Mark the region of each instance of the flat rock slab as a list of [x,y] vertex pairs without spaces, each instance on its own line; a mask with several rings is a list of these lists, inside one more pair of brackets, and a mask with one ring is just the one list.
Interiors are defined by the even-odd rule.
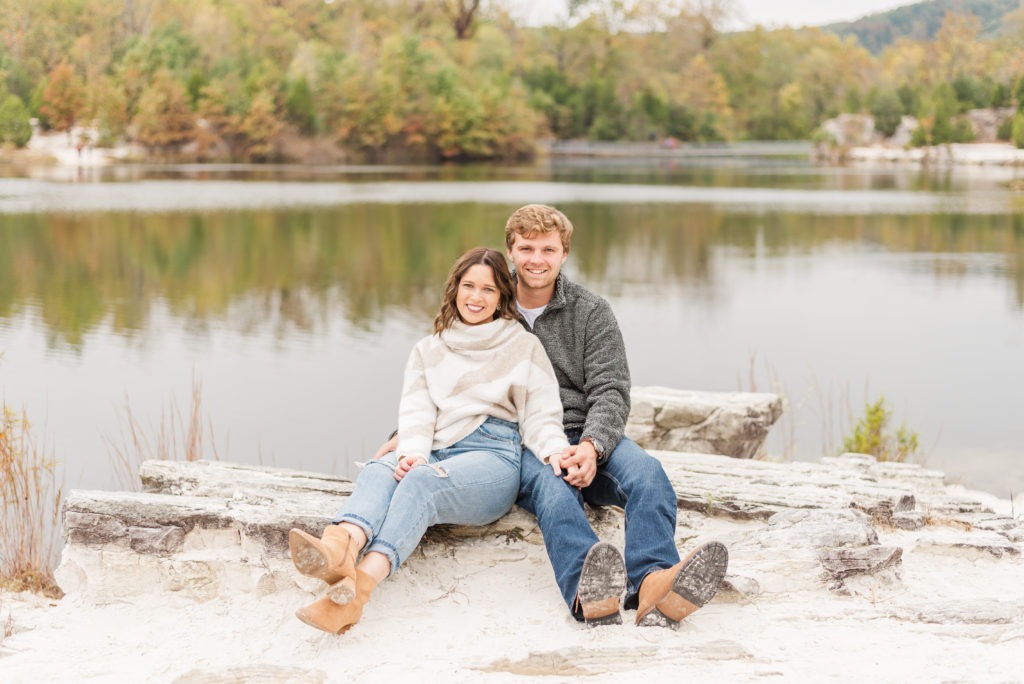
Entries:
[[[63,514],[66,543],[56,578],[65,592],[86,595],[100,601],[153,590],[179,591],[201,602],[236,590],[262,597],[303,583],[288,559],[287,533],[293,526],[318,535],[353,489],[350,481],[329,475],[232,463],[149,461],[139,469],[144,492],[71,491],[65,499]],[[858,588],[848,575],[879,577],[886,568],[898,566],[901,551],[879,547],[874,525],[885,524],[895,531],[899,515],[916,514],[923,527],[917,546],[928,553],[981,554],[987,557],[1017,556],[1021,521],[997,516],[974,499],[942,484],[942,474],[905,464],[897,468],[855,453],[815,463],[776,463],[714,455],[655,451],[676,490],[678,507],[695,511],[691,516],[713,516],[762,523],[745,538],[732,540],[739,558],[745,551],[778,556],[808,575],[803,582],[813,584],[823,568],[852,592]],[[438,526],[430,529],[421,547],[428,558],[465,541],[513,539],[542,544],[535,517],[517,507],[491,525],[478,527]],[[623,514],[618,508],[587,509],[598,536],[622,544]],[[967,518],[986,526],[975,530]]]
[[[236,529],[266,547],[269,554],[286,555],[288,530],[295,526],[318,535],[353,488],[350,481],[329,475],[231,463],[148,461],[139,469],[146,491],[139,493],[71,490],[64,503],[64,531],[69,544],[99,545],[119,542],[142,553],[175,553],[193,528]],[[924,490],[926,499],[943,510],[967,510],[972,515],[995,519],[979,502],[940,494],[941,474],[914,466],[893,470],[890,464],[866,463],[867,456],[852,454],[818,463],[778,463],[734,459],[718,455],[652,452],[663,464],[676,491],[680,508],[737,518],[766,520],[778,513],[805,510],[854,509],[864,512],[876,522],[891,522],[892,513],[912,511],[919,505],[915,488]],[[444,526],[445,535],[527,534],[537,526],[534,517],[517,508],[495,523],[481,528]],[[991,534],[1003,538],[1017,529],[1013,520],[989,524],[1005,528]]]
[[935,601],[923,602],[913,606],[904,606],[896,608],[891,613],[893,617],[903,620],[933,624],[1015,624],[1020,622],[1024,611],[1018,600],[999,601],[995,600],[941,600]]
[[902,549],[898,547],[874,545],[861,547],[845,548],[831,548],[823,551],[819,558],[823,568],[830,578],[837,580],[841,580],[857,574],[874,574],[882,570],[900,565],[902,556]]

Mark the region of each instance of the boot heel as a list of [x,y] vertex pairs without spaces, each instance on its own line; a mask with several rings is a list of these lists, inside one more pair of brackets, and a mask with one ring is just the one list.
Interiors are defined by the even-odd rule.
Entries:
[[613,545],[603,542],[598,542],[588,552],[583,565],[577,593],[577,599],[586,624],[593,626],[616,625],[621,623],[620,605],[621,597],[626,587],[626,576],[624,560],[620,551]]
[[355,581],[350,577],[345,577],[328,588],[326,595],[330,600],[339,605],[344,605],[353,601],[356,596],[356,590]]

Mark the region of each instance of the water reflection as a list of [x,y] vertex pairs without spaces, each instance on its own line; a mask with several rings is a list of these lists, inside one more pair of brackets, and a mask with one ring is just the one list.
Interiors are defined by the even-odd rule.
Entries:
[[[502,248],[505,206],[474,204],[364,204],[312,210],[166,214],[23,215],[6,218],[0,233],[0,317],[13,318],[30,303],[38,307],[51,343],[79,348],[86,333],[108,317],[115,332],[130,336],[145,328],[153,302],[165,301],[172,314],[193,327],[223,316],[241,300],[256,311],[235,314],[255,320],[273,312],[301,331],[326,316],[343,314],[359,327],[372,327],[386,311],[396,306],[427,317],[434,310],[437,292],[454,255],[476,244]],[[727,248],[746,258],[812,253],[832,244],[858,244],[886,252],[931,255],[913,269],[928,268],[937,279],[958,279],[980,271],[1008,281],[1014,307],[1024,309],[1024,217],[1018,215],[823,216],[814,214],[728,214],[709,206],[580,204],[565,207],[580,228],[573,248],[575,268],[600,291],[617,295],[627,283],[656,289],[674,285],[691,286],[715,280],[711,252]],[[687,296],[706,297],[708,288],[697,288]],[[989,255],[988,259],[966,259],[961,255]]]
[[[142,416],[173,392],[184,398],[188,379],[197,370],[211,396],[207,404],[220,431],[233,434],[229,458],[331,470],[352,475],[345,463],[362,458],[391,427],[402,366],[410,344],[428,329],[443,281],[454,256],[475,244],[503,248],[503,222],[516,204],[488,196],[479,201],[346,203],[334,206],[217,211],[45,213],[7,214],[0,217],[0,350],[9,351],[0,372],[7,401],[34,400],[72,450],[79,468],[104,462],[97,425],[110,425],[115,406],[129,390]],[[942,465],[969,478],[978,453],[1019,455],[1024,437],[1011,415],[1022,398],[1011,378],[1024,376],[1024,217],[1019,213],[820,213],[816,211],[735,211],[715,203],[585,201],[562,205],[578,227],[568,268],[571,274],[611,300],[623,324],[635,382],[720,390],[749,387],[747,368],[754,356],[774,366],[781,388],[762,378],[760,387],[789,392],[796,418],[788,454],[805,458],[821,457],[823,401],[812,398],[826,383],[843,383],[855,410],[865,385],[890,397]],[[40,344],[51,352],[36,356]]]

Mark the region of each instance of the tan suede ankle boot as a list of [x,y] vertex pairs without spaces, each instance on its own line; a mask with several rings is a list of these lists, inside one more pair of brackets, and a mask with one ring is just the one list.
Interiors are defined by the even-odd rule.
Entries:
[[289,533],[289,546],[291,557],[296,568],[302,574],[320,579],[329,584],[334,585],[348,577],[346,585],[349,595],[354,596],[355,564],[360,551],[349,533],[339,525],[331,525],[324,529],[321,540],[299,529],[292,529]]
[[378,583],[374,578],[360,570],[356,570],[355,589],[355,595],[349,602],[343,605],[336,604],[328,595],[307,606],[301,608],[296,611],[296,616],[304,623],[327,632],[342,634],[359,621],[362,614],[363,606],[368,602],[372,591]]
[[641,583],[636,620],[637,625],[677,628],[680,621],[712,600],[727,570],[728,552],[725,546],[718,542],[709,542],[698,547],[673,567],[649,573]]

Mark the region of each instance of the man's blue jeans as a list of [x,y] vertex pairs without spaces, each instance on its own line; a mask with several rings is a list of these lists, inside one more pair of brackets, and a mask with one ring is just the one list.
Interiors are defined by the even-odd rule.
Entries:
[[[636,608],[640,583],[651,571],[671,567],[680,561],[675,542],[677,496],[660,462],[627,437],[623,437],[588,487],[579,490],[554,475],[550,466],[542,463],[528,450],[524,448],[518,504],[536,515],[559,588],[567,605],[578,620],[582,620],[582,612],[575,602],[584,560],[589,549],[599,541],[589,522],[583,507],[584,502],[592,506],[616,505],[625,509],[625,559],[628,581],[625,608]],[[571,444],[579,443],[579,431],[566,431]]]
[[382,458],[368,462],[358,477],[353,492],[335,516],[334,523],[349,522],[363,529],[368,539],[366,550],[384,553],[390,559],[392,575],[411,554],[430,525],[441,524],[483,525],[493,522],[509,511],[515,500],[520,475],[521,441],[517,424],[491,417],[472,433],[452,446],[431,452],[428,464],[417,465],[399,482],[393,478],[398,456],[393,451]]

